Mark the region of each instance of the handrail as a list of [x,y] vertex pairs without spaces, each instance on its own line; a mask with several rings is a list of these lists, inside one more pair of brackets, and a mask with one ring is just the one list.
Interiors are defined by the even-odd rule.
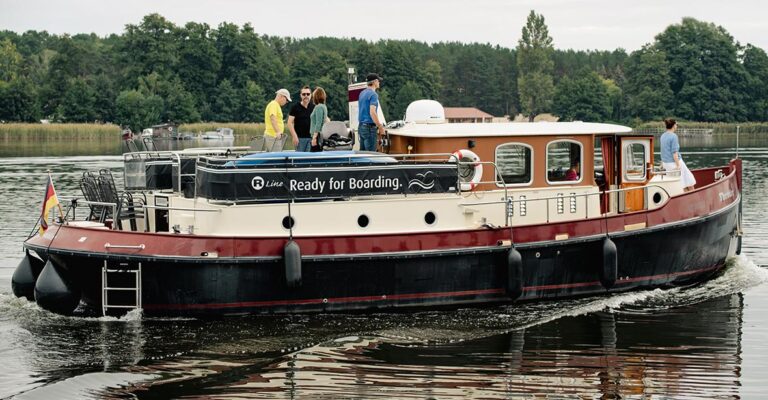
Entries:
[[[653,187],[661,189],[670,198],[669,192],[663,187],[658,185],[647,185],[645,186],[633,187],[607,190],[594,193],[583,193],[569,194],[568,197],[579,197],[596,196],[613,193],[626,192],[634,190],[644,190]],[[524,200],[511,200],[514,202],[520,202],[525,201],[525,202],[541,200],[556,200],[561,196],[550,196],[546,197],[528,198]],[[495,204],[503,203],[505,201],[490,201],[488,202],[466,203],[461,204],[460,206]]]
[[[91,206],[89,205],[107,206],[112,207],[112,215],[114,220],[118,217],[117,214],[118,204],[111,202],[101,202],[85,200],[81,200],[76,197],[71,197],[63,196],[58,198],[61,200],[68,201],[72,204],[73,208],[78,204],[82,203]],[[111,230],[115,230],[117,224],[113,222]]]
[[104,246],[105,249],[115,248],[122,249],[136,249],[141,250],[145,249],[145,245],[144,244],[134,245],[113,245],[109,243],[105,243]]
[[[424,159],[416,161],[431,162],[452,163],[455,161],[450,161],[451,154],[447,153],[400,154],[378,154],[374,153],[368,154],[362,153],[343,155],[333,155],[318,153],[318,155],[309,156],[298,158],[292,158],[286,157],[282,158],[268,157],[250,157],[246,161],[270,161],[274,163],[241,165],[233,164],[230,168],[237,169],[267,167],[273,167],[278,166],[283,167],[287,165],[294,166],[305,166],[310,169],[313,165],[309,164],[304,164],[305,161],[340,160],[346,160],[348,163],[360,158],[371,159],[382,159],[386,158],[403,161],[419,158]],[[198,163],[202,163],[206,166],[213,166],[210,162],[216,159],[215,156],[209,156],[201,155],[198,159]],[[429,159],[428,157],[446,157],[444,158],[433,158]],[[255,152],[254,154],[267,153],[261,152]],[[221,157],[218,161],[222,161]]]
[[169,210],[178,211],[183,211],[204,212],[221,212],[221,209],[203,209],[184,207],[157,206],[146,205],[142,208],[151,209]]

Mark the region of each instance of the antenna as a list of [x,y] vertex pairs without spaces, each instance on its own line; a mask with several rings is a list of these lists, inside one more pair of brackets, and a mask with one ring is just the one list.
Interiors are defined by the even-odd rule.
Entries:
[[739,156],[739,139],[740,127],[741,126],[737,125],[736,138],[736,158],[740,157]]

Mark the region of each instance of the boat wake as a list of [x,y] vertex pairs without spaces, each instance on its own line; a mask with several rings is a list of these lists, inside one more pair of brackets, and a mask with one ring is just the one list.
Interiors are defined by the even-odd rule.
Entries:
[[651,312],[696,304],[719,297],[747,291],[752,288],[768,282],[768,269],[759,267],[743,255],[729,259],[722,275],[700,285],[684,288],[657,289],[605,296],[524,304],[516,304],[484,309],[464,309],[451,312],[428,312],[415,314],[404,321],[400,321],[399,326],[372,333],[398,341],[435,344],[477,339],[524,329],[544,324],[566,317],[574,317],[597,312]]

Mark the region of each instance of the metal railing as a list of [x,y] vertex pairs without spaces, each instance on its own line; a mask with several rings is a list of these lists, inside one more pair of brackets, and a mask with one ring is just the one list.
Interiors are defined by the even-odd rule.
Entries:
[[[119,207],[118,203],[89,201],[74,197],[60,197],[61,200],[66,201],[70,203],[64,216],[64,222],[69,221],[68,217],[71,209],[73,212],[73,219],[74,217],[74,211],[77,206],[81,204],[88,205],[88,206],[95,205],[99,206],[112,207],[113,213],[113,221],[110,228],[112,230],[117,230],[117,225],[116,221],[120,216],[116,213]],[[221,209],[204,209],[184,207],[155,206],[144,204],[133,205],[134,207],[143,209],[143,220],[145,228],[148,226],[148,216],[145,210],[152,209],[158,209],[178,211],[207,212],[221,212]]]
[[[665,194],[667,198],[671,198],[668,191],[664,187],[657,185],[648,185],[640,187],[614,189],[592,193],[578,193],[559,196],[558,195],[552,196],[531,198],[519,199],[515,200],[508,197],[506,193],[503,200],[471,203],[463,203],[460,207],[466,207],[483,205],[502,204],[506,203],[508,206],[517,203],[518,207],[522,204],[527,205],[529,202],[546,201],[546,223],[553,221],[550,215],[549,203],[552,199],[556,201],[564,197],[573,198],[585,198],[585,214],[584,219],[590,219],[589,210],[589,199],[595,197],[600,201],[600,196],[607,196],[613,193],[624,193],[638,190],[643,191],[646,195],[648,188],[658,188]],[[644,205],[643,210],[648,210],[648,205],[646,199],[647,196],[644,196]],[[606,217],[611,213],[606,211],[599,214],[600,217]],[[509,207],[507,210],[507,226],[509,226]]]

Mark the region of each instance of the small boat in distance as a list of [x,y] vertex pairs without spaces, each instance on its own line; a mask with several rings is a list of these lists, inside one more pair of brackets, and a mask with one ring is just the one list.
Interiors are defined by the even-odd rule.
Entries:
[[[741,252],[741,159],[692,171],[698,181],[694,191],[684,193],[679,174],[654,168],[654,136],[634,134],[630,128],[612,124],[575,122],[539,123],[446,123],[441,104],[424,99],[409,105],[404,122],[390,125],[377,152],[335,151],[320,153],[263,153],[237,147],[125,153],[124,158],[124,192],[118,192],[109,171],[93,172],[82,177],[83,198],[69,203],[66,216],[24,242],[26,253],[12,280],[14,294],[35,300],[41,307],[62,314],[113,314],[139,308],[147,315],[194,316],[254,313],[290,313],[402,309],[508,303],[596,295],[651,288],[692,285],[711,278],[724,268],[727,258]],[[350,110],[356,109],[360,86],[349,88]],[[74,220],[74,209],[86,206],[86,219]],[[356,129],[355,112],[351,112],[351,128]]]
[[216,128],[215,131],[208,131],[200,135],[200,139],[209,140],[234,140],[233,129],[224,127],[220,128]]
[[134,135],[130,128],[128,127],[124,127],[121,131],[121,138],[122,140],[126,140],[133,139]]

